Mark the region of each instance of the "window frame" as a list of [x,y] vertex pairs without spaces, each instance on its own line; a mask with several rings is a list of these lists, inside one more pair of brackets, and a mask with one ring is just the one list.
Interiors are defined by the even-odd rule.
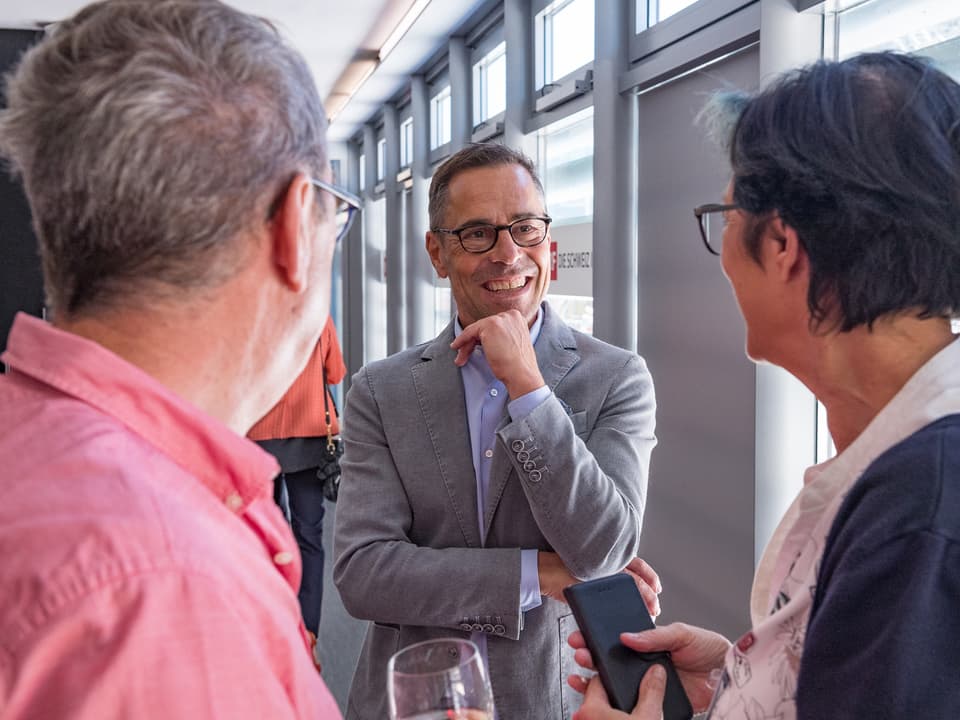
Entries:
[[[506,111],[506,43],[502,41],[478,60],[472,63],[472,81],[473,107],[472,130],[476,132],[492,124],[496,124],[504,118]],[[503,101],[504,109],[494,114],[489,114],[489,83],[488,79],[490,66],[502,58],[504,63],[504,94]]]
[[400,163],[399,167],[402,169],[411,167],[413,162],[414,150],[413,115],[406,115],[404,120],[400,122],[399,126],[400,148]]
[[[557,86],[574,77],[582,78],[594,68],[596,49],[595,45],[593,56],[589,61],[561,76],[552,76],[552,70],[549,66],[551,62],[553,41],[552,32],[548,32],[548,26],[552,25],[552,17],[576,0],[551,0],[547,2],[541,2],[533,4],[534,56],[534,70],[535,74],[533,89],[535,96],[540,97],[549,93],[553,86]],[[593,22],[596,24],[596,15]]]
[[684,39],[742,9],[750,5],[759,4],[759,0],[700,0],[658,23],[642,28],[638,28],[638,18],[648,16],[647,10],[650,0],[634,0],[630,5],[634,34],[630,40],[630,63],[636,63],[665,48]]

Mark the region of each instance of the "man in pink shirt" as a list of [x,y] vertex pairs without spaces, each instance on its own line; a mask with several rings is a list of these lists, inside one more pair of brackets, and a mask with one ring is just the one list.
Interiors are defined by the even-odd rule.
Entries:
[[328,183],[324,113],[305,62],[267,24],[217,2],[107,2],[90,6],[59,26],[24,58],[7,86],[8,108],[0,116],[0,149],[24,181],[39,239],[51,324],[18,315],[2,359],[9,369],[0,386],[0,718],[340,718],[340,713],[314,667],[296,596],[302,568],[293,536],[271,497],[276,461],[242,436],[279,400],[316,345],[328,313],[331,255],[353,212],[347,196]]

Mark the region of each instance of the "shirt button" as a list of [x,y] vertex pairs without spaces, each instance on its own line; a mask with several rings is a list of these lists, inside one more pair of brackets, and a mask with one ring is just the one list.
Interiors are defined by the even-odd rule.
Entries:
[[492,449],[489,449],[485,450],[484,455],[487,458],[491,458],[493,455],[493,451]]
[[496,388],[492,388],[490,391],[490,395],[493,397],[497,397],[498,395],[498,391]]
[[235,511],[239,510],[243,504],[243,499],[239,494],[235,493],[230,493],[225,500],[226,505],[230,510]]
[[282,551],[274,554],[273,561],[278,565],[285,565],[289,564],[293,561],[294,555],[290,552],[286,551]]

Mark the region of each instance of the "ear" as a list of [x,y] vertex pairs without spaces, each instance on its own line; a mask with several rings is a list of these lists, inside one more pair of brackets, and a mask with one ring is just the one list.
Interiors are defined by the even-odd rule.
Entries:
[[314,189],[307,176],[301,173],[296,175],[288,187],[277,210],[270,223],[273,262],[282,281],[293,291],[298,293],[303,291],[307,284],[312,252],[314,248],[313,238],[316,231],[316,220],[314,214]]
[[783,221],[779,214],[775,214],[766,224],[762,239],[761,257],[764,266],[784,282],[789,282],[809,275],[809,259],[796,231],[793,227]]
[[430,258],[432,264],[439,278],[448,278],[448,273],[445,261],[443,257],[441,242],[437,234],[428,231],[425,237],[425,246]]

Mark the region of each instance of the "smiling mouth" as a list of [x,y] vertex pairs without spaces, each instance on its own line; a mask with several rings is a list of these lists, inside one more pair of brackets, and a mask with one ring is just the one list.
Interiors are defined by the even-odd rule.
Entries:
[[523,287],[529,282],[530,278],[525,276],[518,276],[510,278],[504,278],[488,281],[482,285],[486,289],[495,292],[501,292],[519,289]]

